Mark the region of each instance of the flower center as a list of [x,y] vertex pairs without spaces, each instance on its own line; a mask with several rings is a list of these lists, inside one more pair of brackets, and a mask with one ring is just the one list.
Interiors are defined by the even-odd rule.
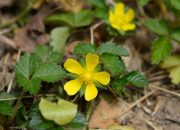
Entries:
[[83,81],[88,82],[92,81],[93,79],[93,73],[88,71],[85,71],[81,76]]

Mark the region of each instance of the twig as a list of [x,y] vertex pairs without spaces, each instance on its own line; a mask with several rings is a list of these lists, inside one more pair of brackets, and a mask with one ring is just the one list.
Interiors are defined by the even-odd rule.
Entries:
[[100,26],[102,24],[103,24],[104,21],[101,21],[97,23],[90,27],[90,34],[91,40],[91,44],[94,44],[94,30]]
[[0,43],[1,43],[8,44],[6,45],[13,47],[11,48],[17,49],[17,48],[13,40],[10,39],[3,35],[0,35]]
[[148,120],[144,122],[146,123],[155,130],[162,130],[162,128],[158,129],[151,121]]
[[156,2],[158,3],[162,12],[162,13],[167,20],[168,18],[168,12],[166,6],[167,5],[165,5],[163,0],[157,0]]
[[75,102],[79,96],[79,94],[77,94],[72,101],[73,102]]
[[124,111],[119,114],[118,113],[118,117],[122,116],[132,109],[133,108],[140,103],[153,94],[158,90],[154,90],[150,92],[141,98],[136,101],[131,105],[129,106],[131,107],[129,107]]
[[22,90],[19,97],[18,98],[18,99],[14,108],[14,112],[12,117],[12,121],[13,121],[18,111],[18,109],[22,99],[25,92],[25,91]]
[[93,101],[89,101],[91,102],[88,102],[88,108],[86,116],[86,119],[88,122],[92,113],[93,107]]
[[159,71],[148,75],[149,79],[151,77],[159,76],[162,75],[166,73],[165,71]]
[[157,76],[155,77],[149,78],[149,82],[157,81],[158,79],[158,81],[164,79],[168,77],[167,75],[159,75],[161,76]]
[[[13,73],[11,81],[9,83],[7,91],[9,93],[12,87],[15,75],[15,73]],[[20,48],[18,51],[18,53],[17,57],[16,62],[19,60],[21,53],[22,52]]]
[[7,29],[3,29],[5,30],[0,31],[0,35],[6,34],[7,33],[11,31],[13,29],[9,28]]
[[172,94],[172,95],[180,97],[180,94],[166,89],[164,88],[153,85],[150,85],[151,88],[156,88],[154,89],[160,90],[167,93]]

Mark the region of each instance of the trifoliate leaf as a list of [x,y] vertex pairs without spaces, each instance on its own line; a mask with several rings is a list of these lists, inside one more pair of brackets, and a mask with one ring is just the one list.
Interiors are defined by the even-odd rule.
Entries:
[[178,0],[171,0],[171,4],[175,9],[180,10],[180,1]]
[[49,52],[49,54],[47,60],[48,63],[56,63],[56,64],[60,63],[63,59],[63,55],[61,53],[55,52]]
[[150,0],[138,0],[138,4],[141,6],[145,6],[148,2],[152,1]]
[[31,79],[32,75],[34,72],[37,66],[36,59],[36,57],[32,54],[27,54],[23,56],[22,56],[18,62],[17,61],[16,67],[16,71],[15,69],[16,74],[16,78],[17,82],[20,86],[21,87],[22,87],[24,91],[28,91],[32,94],[36,94],[38,91],[40,87],[40,83],[41,83],[40,79],[36,78]]
[[56,103],[52,103],[42,98],[41,99],[41,100],[39,104],[39,108],[41,113],[45,119],[54,121],[56,123],[59,125],[65,125],[69,123],[75,118],[77,111],[77,105],[74,104],[68,101],[61,99],[59,99],[57,105]]
[[47,60],[44,58],[47,58],[47,54],[50,50],[51,49],[47,46],[43,45],[38,45],[35,49],[34,53],[35,53],[38,59],[43,62],[43,61]]
[[136,86],[137,87],[144,87],[148,85],[148,80],[142,75],[138,72],[137,71],[133,71],[131,72],[130,72],[126,75],[124,77],[128,82]]
[[47,82],[55,82],[65,77],[66,74],[65,71],[62,69],[63,68],[55,64],[51,63],[42,63],[44,64],[40,64],[39,67],[38,66],[33,76],[31,77],[33,78],[37,78]]
[[86,0],[86,1],[95,6],[101,8],[105,6],[105,2],[102,0],[95,1],[93,0]]
[[126,93],[125,92],[124,88],[125,86],[128,82],[128,80],[126,78],[122,77],[123,78],[119,78],[113,81],[112,83],[112,87],[115,92],[118,92],[116,93],[120,96],[122,96]]
[[69,37],[70,32],[70,28],[68,27],[56,27],[58,28],[54,28],[51,32],[51,36],[52,42],[51,40],[50,44],[53,48],[54,51],[58,52],[62,51],[63,48],[66,42],[68,37]]
[[104,0],[95,0],[97,1],[93,0],[87,0],[89,3],[93,5],[93,9],[92,12],[93,10],[93,15],[99,18],[103,19],[107,19],[108,17],[108,8]]
[[27,77],[27,79],[31,77],[31,76],[35,70],[36,66],[36,57],[34,55],[30,54],[25,54],[25,55],[20,57],[20,60],[17,62],[16,67],[16,71],[15,69],[16,73],[17,75],[17,73],[23,75],[26,79]]
[[125,88],[124,90],[125,85],[129,84],[129,83],[137,87],[144,87],[148,85],[148,80],[142,75],[138,72],[134,71],[133,71],[129,73],[120,78],[118,78],[111,82],[112,86],[112,87],[119,96],[123,96],[125,93]]
[[171,38],[175,40],[180,44],[180,28],[178,29],[176,29],[171,32]]
[[166,22],[162,20],[153,19],[149,19],[144,22],[144,23],[147,28],[151,31],[159,35],[168,35],[169,31],[168,33],[168,28]]
[[38,78],[27,79],[27,78],[22,75],[17,73],[16,76],[16,80],[20,86],[21,87],[22,87],[24,91],[29,92],[32,94],[34,94],[38,93],[38,92],[40,89],[41,80]]
[[34,53],[38,59],[39,61],[40,62],[45,63],[43,62],[54,63],[60,63],[62,61],[63,57],[63,56],[62,54],[58,52],[54,52],[52,49],[52,48],[49,47],[44,45],[40,45],[42,46],[37,46],[35,51]]
[[123,61],[117,56],[109,54],[105,53],[107,54],[103,54],[100,58],[104,65],[106,69],[108,69],[112,75],[117,75],[121,74],[124,70],[125,69],[125,65]]
[[87,10],[81,10],[80,12],[76,13],[69,13],[59,14],[55,14],[51,15],[45,19],[45,22],[48,23],[62,24],[64,23],[70,26],[75,27],[79,27],[86,26],[90,24],[92,20],[92,15],[91,11]]
[[124,48],[119,45],[114,44],[116,43],[107,42],[103,44],[101,44],[101,46],[97,49],[97,53],[100,55],[104,54],[102,53],[107,53],[119,56],[128,56],[129,55],[127,49]]
[[88,53],[95,53],[95,46],[89,43],[83,43],[79,44],[74,48],[73,53],[79,55],[86,55]]
[[172,83],[176,84],[180,84],[180,55],[176,55],[174,56],[170,56],[164,60],[162,64],[161,63],[161,68],[167,69],[168,70],[170,74],[169,76],[172,80]]
[[152,63],[154,64],[158,64],[163,60],[169,56],[171,54],[172,48],[171,44],[169,40],[163,37],[158,37],[160,38],[155,39],[152,46]]
[[0,101],[0,114],[5,115],[11,116],[13,114],[13,110],[11,106],[8,101]]

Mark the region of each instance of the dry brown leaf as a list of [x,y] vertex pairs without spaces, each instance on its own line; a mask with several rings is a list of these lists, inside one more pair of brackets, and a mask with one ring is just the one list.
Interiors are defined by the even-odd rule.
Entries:
[[90,119],[89,124],[89,128],[100,128],[104,129],[109,127],[111,125],[116,123],[116,119],[120,113],[121,112],[125,109],[127,108],[127,104],[122,100],[121,101],[116,99],[113,98],[115,97],[111,97],[106,95],[106,97],[105,98],[105,94],[104,96],[100,98],[100,101],[96,107]]
[[43,18],[44,18],[43,14],[38,14],[34,16],[30,19],[30,21],[28,25],[28,29],[34,31],[39,31],[37,32],[41,33],[45,32],[45,26],[43,22]]
[[129,56],[127,57],[122,57],[123,61],[124,60],[126,67],[127,70],[129,71],[133,70],[137,70],[142,72],[142,60],[140,55],[138,51],[137,53],[137,51],[134,47],[133,45],[132,47],[132,42],[130,41],[126,41],[125,45],[124,46],[128,51],[129,52]]
[[0,0],[0,6],[11,6],[14,1],[15,0]]
[[32,51],[35,47],[35,43],[36,44],[34,40],[31,38],[30,39],[29,33],[27,27],[26,27],[19,29],[16,33],[14,39],[16,46],[22,50],[23,51],[28,52]]

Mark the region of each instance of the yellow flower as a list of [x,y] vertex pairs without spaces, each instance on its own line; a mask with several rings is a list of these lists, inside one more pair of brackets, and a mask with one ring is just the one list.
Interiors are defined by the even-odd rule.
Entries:
[[133,18],[134,20],[135,15],[134,10],[130,8],[130,9],[127,10],[127,12],[125,12],[125,8],[124,3],[117,3],[115,6],[114,10],[110,10],[109,13],[109,21],[112,27],[120,31],[126,31],[135,29],[135,24],[132,23]]
[[86,65],[87,66],[83,68],[77,60],[71,59],[67,59],[67,60],[64,64],[65,69],[70,72],[74,74],[77,74],[78,76],[77,78],[68,82],[64,85],[64,88],[68,95],[75,95],[80,89],[83,84],[86,86],[85,91],[85,98],[88,102],[89,101],[93,99],[97,96],[98,92],[98,91],[94,83],[96,81],[104,85],[108,85],[110,81],[110,77],[109,73],[108,73],[104,71],[100,72],[96,72],[95,69],[99,62],[99,56],[94,54],[89,54],[91,53],[87,54],[85,59]]

